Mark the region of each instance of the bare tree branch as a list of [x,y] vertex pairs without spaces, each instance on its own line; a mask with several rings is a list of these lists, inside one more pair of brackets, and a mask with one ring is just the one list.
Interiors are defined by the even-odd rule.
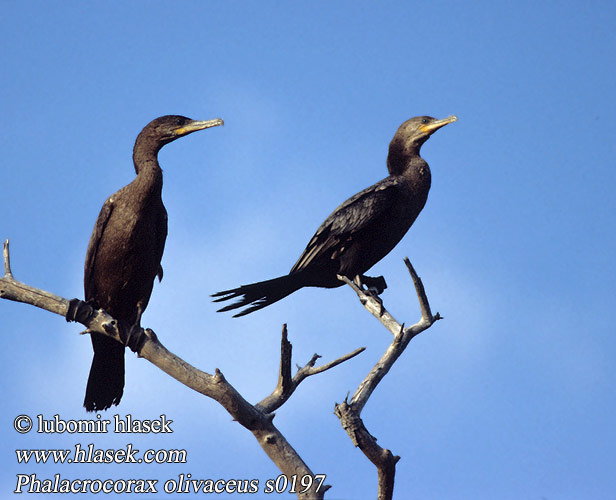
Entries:
[[[3,249],[5,276],[0,279],[0,298],[29,304],[65,317],[69,312],[71,301],[46,291],[35,288],[15,280],[11,270],[9,250],[9,239],[4,242]],[[103,310],[95,310],[85,303],[81,303],[85,306],[82,310],[82,323],[89,330],[105,334],[121,342],[120,330],[118,322]]]
[[345,282],[348,285],[356,292],[363,306],[373,315],[395,336],[400,332],[400,325],[396,319],[387,311],[381,301],[369,293],[364,290],[353,281],[348,279],[346,276],[338,275],[338,279]]
[[[217,368],[214,375],[199,370],[165,348],[152,330],[146,329],[132,347],[140,356],[146,359],[168,374],[188,387],[215,400],[225,408],[241,425],[250,430],[268,456],[287,477],[295,475],[299,477],[309,475],[316,479],[305,493],[298,493],[298,499],[324,499],[324,494],[331,486],[324,485],[317,489],[320,483],[310,469],[273,423],[274,414],[262,410],[246,401],[234,387],[228,383],[221,372]],[[88,332],[97,332],[121,341],[120,327],[117,321],[102,310],[95,310],[88,304],[77,299],[69,300],[39,289],[24,284],[14,279],[10,266],[9,245],[7,240],[4,244],[4,262],[5,276],[0,278],[0,298],[29,304],[79,322],[86,326]]]
[[303,367],[298,367],[298,371],[295,376],[291,379],[292,344],[288,341],[287,334],[287,324],[283,325],[281,344],[281,358],[278,384],[272,393],[255,406],[265,412],[270,413],[276,410],[286,402],[304,379],[310,376],[323,372],[340,364],[354,357],[364,351],[365,347],[360,348],[333,361],[319,367],[314,366],[316,362],[321,356],[315,353],[309,362]]
[[5,277],[12,279],[12,273],[10,263],[9,245],[9,241],[8,239],[4,242],[3,249],[4,265],[5,273]]
[[422,282],[407,257],[404,261],[413,281],[420,306],[421,314],[421,319],[412,326],[405,328],[403,324],[398,323],[385,309],[379,299],[361,289],[354,282],[343,276],[338,277],[347,284],[357,293],[363,306],[373,315],[394,335],[394,339],[381,358],[361,383],[349,401],[345,398],[344,402],[335,406],[335,413],[339,418],[343,427],[355,446],[359,447],[369,460],[377,467],[378,477],[378,500],[390,500],[393,496],[395,472],[395,465],[400,457],[392,455],[391,451],[380,447],[376,442],[376,438],[371,435],[366,428],[360,416],[362,411],[370,396],[414,337],[434,324],[441,316],[437,312],[433,317]]
[[361,347],[337,359],[318,367],[314,367],[314,363],[319,356],[316,353],[311,360],[304,367],[300,368],[293,381],[297,384],[307,377],[313,375],[324,372],[356,356],[365,350],[365,347]]

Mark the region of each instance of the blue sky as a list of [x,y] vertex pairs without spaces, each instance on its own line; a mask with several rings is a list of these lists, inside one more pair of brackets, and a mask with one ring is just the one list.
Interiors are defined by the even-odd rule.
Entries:
[[[320,223],[343,200],[384,177],[387,146],[399,124],[414,115],[459,116],[459,121],[437,132],[421,150],[432,169],[433,183],[427,205],[408,235],[370,274],[386,276],[389,287],[382,298],[394,316],[410,325],[420,314],[402,259],[408,255],[423,279],[432,307],[446,318],[415,339],[365,407],[363,420],[382,445],[399,455],[396,498],[449,499],[614,498],[616,356],[614,226],[615,6],[608,2],[372,2],[234,3],[212,2],[37,2],[4,2],[0,33],[3,175],[1,185],[0,239],[10,238],[15,278],[69,298],[82,296],[83,259],[92,227],[104,198],[133,179],[131,152],[136,133],[153,117],[178,113],[197,119],[224,118],[226,127],[199,132],[165,147],[160,154],[170,229],[163,261],[165,279],[156,286],[144,321],[172,351],[210,374],[217,366],[247,399],[256,403],[273,389],[276,379],[281,324],[287,322],[296,362],[303,364],[317,351],[326,362],[363,345],[368,349],[354,360],[305,382],[276,416],[277,425],[315,473],[327,473],[331,499],[374,499],[377,476],[371,463],[349,442],[332,408],[355,388],[389,344],[389,334],[361,307],[351,289],[305,289],[264,310],[238,320],[215,312],[209,293],[287,273]],[[218,404],[187,389],[145,361],[127,353],[127,383],[121,406],[103,414],[152,419],[164,414],[174,422],[171,436],[16,434],[12,421],[20,414],[89,419],[81,405],[91,358],[90,339],[78,336],[79,326],[32,307],[0,300],[0,324],[4,339],[0,366],[3,391],[1,487],[6,497],[15,487],[17,474],[82,478],[174,478],[188,472],[195,478],[269,479],[279,474],[248,431],[236,424]],[[17,465],[15,448],[72,448],[78,443],[104,448],[186,448],[187,465]]]

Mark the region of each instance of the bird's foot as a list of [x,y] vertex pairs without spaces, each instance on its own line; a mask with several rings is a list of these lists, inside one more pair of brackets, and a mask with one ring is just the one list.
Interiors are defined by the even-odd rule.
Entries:
[[124,328],[120,328],[122,340],[125,346],[129,347],[132,351],[138,353],[143,345],[147,337],[144,329],[140,325],[139,323],[135,323],[128,329]]
[[387,284],[383,276],[373,277],[362,275],[357,278],[356,276],[356,280],[359,279],[359,286],[361,287],[365,286],[367,289],[372,290],[378,295],[382,294],[385,289],[387,288]]
[[90,301],[85,302],[76,298],[69,301],[68,308],[65,317],[66,321],[69,322],[73,321],[76,322],[85,323],[93,316],[95,308],[94,304]]
[[[383,301],[379,295],[388,287],[383,276],[376,277],[362,276],[357,275],[354,280],[358,287],[362,290],[364,294],[369,296],[375,300],[379,305],[380,309],[379,314],[380,317],[384,312],[384,308]],[[362,305],[365,305],[366,299],[361,300]]]

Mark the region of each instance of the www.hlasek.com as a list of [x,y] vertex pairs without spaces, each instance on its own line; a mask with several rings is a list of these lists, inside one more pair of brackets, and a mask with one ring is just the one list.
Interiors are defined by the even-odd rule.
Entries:
[[186,450],[166,449],[153,450],[149,449],[142,453],[130,443],[123,449],[96,449],[92,443],[84,447],[78,442],[73,449],[23,449],[15,450],[18,463],[35,463],[39,464],[52,462],[56,464],[85,463],[107,464],[114,463],[144,463],[148,464],[155,463],[159,464],[170,463],[186,463],[187,454]]
[[[98,449],[92,443],[85,445],[78,443],[71,449],[15,449],[18,464],[38,464],[51,463],[58,464],[91,463],[98,464],[125,463],[142,464],[187,463],[187,450],[178,449],[149,449],[143,452],[129,444],[119,449]],[[38,414],[35,421],[27,415],[20,415],[14,419],[14,429],[22,435],[36,428],[36,433],[51,434],[93,434],[110,432],[126,434],[174,433],[170,426],[174,422],[163,415],[154,420],[137,420],[128,415],[124,418],[114,415],[114,420],[102,420],[99,413],[94,420],[63,420],[57,414],[49,420]],[[159,479],[67,479],[56,473],[52,478],[40,479],[34,474],[17,474],[16,493],[159,493]],[[162,492],[170,493],[259,493],[260,484],[258,479],[193,479],[191,474],[179,474],[176,479],[167,479],[162,486]],[[261,492],[268,494],[288,492],[294,494],[321,490],[326,477],[324,474],[298,476],[294,475],[288,476],[283,475],[265,481]]]

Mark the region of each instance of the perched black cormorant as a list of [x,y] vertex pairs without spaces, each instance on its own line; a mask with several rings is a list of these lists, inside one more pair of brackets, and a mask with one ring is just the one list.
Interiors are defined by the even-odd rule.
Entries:
[[[152,290],[155,277],[162,279],[161,261],[167,233],[167,214],[161,198],[163,175],[157,159],[159,150],[165,145],[192,132],[223,124],[222,120],[197,121],[181,116],[171,115],[157,118],[148,124],[137,137],[133,152],[133,161],[137,176],[132,182],[109,197],[105,202],[97,219],[89,244],[86,257],[84,279],[85,299],[95,307],[104,309],[128,329],[140,326],[141,316],[147,306]],[[124,345],[99,333],[91,333],[94,354],[83,404],[87,411],[100,411],[120,402],[124,385]]]
[[390,144],[387,160],[389,176],[345,201],[321,225],[288,275],[220,292],[213,295],[218,302],[241,297],[238,301],[222,308],[219,312],[249,306],[233,317],[239,317],[267,306],[306,286],[333,288],[343,285],[336,275],[343,275],[381,293],[386,286],[383,277],[371,278],[363,274],[391,251],[409,229],[425,205],[431,182],[431,174],[427,162],[420,157],[420,148],[430,135],[443,126],[457,120],[455,116],[439,120],[425,115],[407,120],[399,127]]

